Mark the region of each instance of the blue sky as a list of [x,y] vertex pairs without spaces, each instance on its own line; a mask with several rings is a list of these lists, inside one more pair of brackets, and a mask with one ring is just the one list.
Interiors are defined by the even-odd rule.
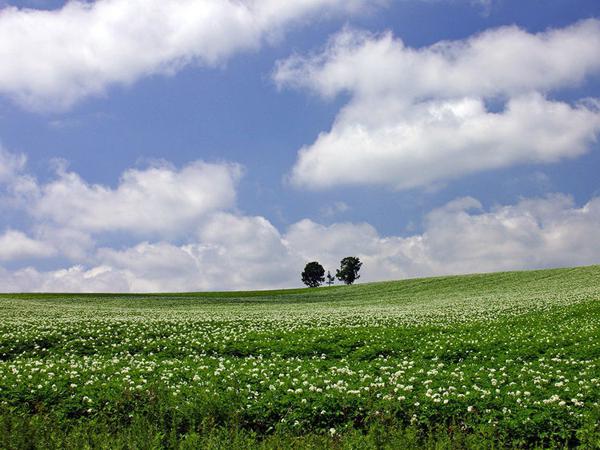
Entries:
[[364,281],[440,274],[598,263],[600,218],[600,102],[600,6],[597,1],[483,1],[439,0],[367,1],[305,0],[290,7],[271,0],[147,2],[104,0],[84,4],[34,0],[4,2],[0,15],[0,187],[0,290],[120,290],[127,291],[266,288],[298,285],[302,265],[316,258],[333,271],[341,258],[353,253],[364,259]]

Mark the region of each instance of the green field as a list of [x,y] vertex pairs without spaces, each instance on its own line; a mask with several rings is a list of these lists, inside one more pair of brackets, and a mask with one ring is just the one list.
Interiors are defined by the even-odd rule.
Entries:
[[434,278],[311,289],[277,291],[152,295],[102,295],[0,294],[0,448],[321,448],[443,448],[540,447],[565,446],[600,447],[600,266],[578,268]]

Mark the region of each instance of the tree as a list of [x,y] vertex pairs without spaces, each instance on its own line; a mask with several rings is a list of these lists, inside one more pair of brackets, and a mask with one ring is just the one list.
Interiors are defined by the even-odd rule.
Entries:
[[330,286],[334,283],[335,279],[336,278],[332,275],[331,275],[330,271],[327,271],[326,279],[327,281],[328,286]]
[[348,285],[352,284],[356,280],[360,278],[360,274],[359,276],[358,273],[363,263],[356,257],[346,257],[341,260],[340,265],[340,269],[338,269],[336,273],[336,277],[343,282]]
[[302,281],[305,284],[310,287],[317,287],[324,282],[325,278],[324,275],[325,271],[322,265],[315,261],[306,264],[305,268],[301,275]]

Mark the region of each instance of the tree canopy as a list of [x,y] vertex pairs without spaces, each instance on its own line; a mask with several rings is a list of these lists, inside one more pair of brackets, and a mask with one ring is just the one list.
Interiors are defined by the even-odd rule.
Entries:
[[363,263],[356,257],[349,256],[342,259],[340,263],[340,269],[338,269],[336,273],[336,277],[343,282],[348,285],[352,284],[356,280],[360,278],[360,276],[358,273]]
[[305,268],[301,275],[303,283],[310,287],[317,287],[323,283],[325,279],[324,275],[325,271],[322,265],[316,261],[314,261],[306,264]]

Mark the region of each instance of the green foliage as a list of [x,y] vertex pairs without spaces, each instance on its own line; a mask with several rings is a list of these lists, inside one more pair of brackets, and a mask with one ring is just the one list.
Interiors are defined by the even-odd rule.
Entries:
[[301,275],[302,282],[309,287],[318,287],[324,282],[325,278],[324,276],[325,272],[323,266],[319,263],[315,261],[306,264],[305,268]]
[[[378,423],[364,430],[350,429],[332,433],[295,433],[278,431],[262,436],[250,430],[234,428],[191,429],[180,435],[162,429],[146,418],[134,418],[128,425],[118,428],[113,428],[102,423],[92,421],[75,423],[65,428],[60,423],[17,417],[0,417],[0,448],[55,449],[77,450],[86,448],[101,449],[153,449],[157,448],[222,450],[227,449],[343,449],[388,450],[405,449],[455,449],[512,448],[495,435],[495,431],[492,426],[467,434],[453,428],[437,427],[427,430],[422,430],[414,426],[404,427]],[[537,448],[549,448],[548,442],[540,441],[531,446]],[[564,447],[564,442],[557,441],[553,443],[556,447]]]
[[439,448],[572,447],[597,448],[600,441],[600,266],[582,268],[433,278],[306,290],[164,295],[63,295],[25,294],[0,296],[0,448]]
[[360,277],[358,273],[363,263],[356,257],[346,257],[341,260],[340,265],[340,269],[338,269],[336,273],[336,277],[341,281],[348,285],[353,284],[355,280],[359,279]]

